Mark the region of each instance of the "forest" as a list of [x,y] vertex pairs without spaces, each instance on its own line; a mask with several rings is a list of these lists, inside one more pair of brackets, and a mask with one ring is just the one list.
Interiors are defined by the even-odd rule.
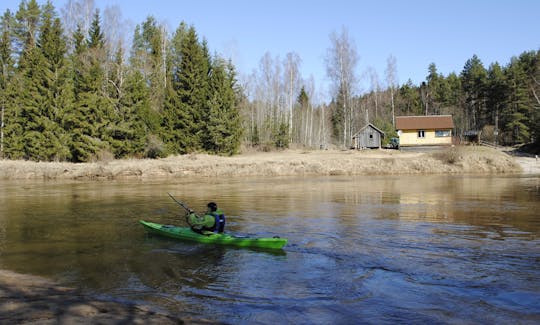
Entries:
[[471,132],[481,132],[484,140],[503,145],[510,145],[540,142],[540,50],[529,50],[511,58],[505,67],[494,61],[486,68],[476,54],[466,61],[460,73],[439,74],[435,63],[428,64],[426,80],[417,86],[410,80],[400,85],[397,81],[397,59],[389,55],[383,79],[374,69],[368,69],[369,89],[360,90],[360,79],[357,74],[358,54],[346,29],[332,33],[324,62],[331,85],[331,101],[324,103],[312,77],[305,80],[300,73],[301,58],[292,51],[282,59],[267,52],[260,60],[259,69],[248,75],[240,75],[230,60],[212,52],[206,40],[198,34],[195,27],[182,22],[171,32],[151,15],[129,32],[122,28],[121,13],[116,6],[100,11],[88,0],[71,0],[59,11],[49,2],[40,5],[36,0],[22,0],[17,10],[8,10],[0,17],[0,118],[0,159],[83,162],[125,158],[154,158],[198,152],[231,156],[247,148],[268,151],[290,147],[311,148],[349,148],[354,133],[368,122],[385,131],[387,139],[395,135],[394,120],[396,116],[413,115],[452,114],[455,125],[455,135],[459,138]]

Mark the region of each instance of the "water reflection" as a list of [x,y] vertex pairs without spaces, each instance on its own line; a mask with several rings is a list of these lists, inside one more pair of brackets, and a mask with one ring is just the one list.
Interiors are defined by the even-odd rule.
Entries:
[[[99,182],[0,182],[0,266],[16,271],[49,276],[92,293],[129,300],[149,302],[174,312],[234,323],[314,323],[444,323],[477,322],[504,323],[517,320],[524,324],[540,322],[540,219],[537,212],[540,207],[540,182],[536,177],[438,176],[335,177],[230,179],[218,181],[214,179]],[[217,201],[227,214],[229,231],[262,236],[280,235],[289,239],[289,243],[281,253],[179,242],[146,235],[137,221],[142,218],[169,224],[184,222],[176,205],[166,196],[167,191],[201,211],[209,200]]]

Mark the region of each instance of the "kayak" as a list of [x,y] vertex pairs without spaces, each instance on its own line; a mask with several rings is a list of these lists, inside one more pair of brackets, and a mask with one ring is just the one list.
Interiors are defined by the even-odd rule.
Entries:
[[240,247],[249,247],[275,249],[280,249],[287,243],[287,239],[278,237],[266,238],[256,238],[230,235],[222,233],[222,234],[215,233],[205,234],[200,234],[192,230],[188,227],[184,227],[154,223],[141,220],[139,222],[142,224],[148,233],[155,234],[171,238],[188,241],[192,241],[202,243],[224,245],[228,245]]

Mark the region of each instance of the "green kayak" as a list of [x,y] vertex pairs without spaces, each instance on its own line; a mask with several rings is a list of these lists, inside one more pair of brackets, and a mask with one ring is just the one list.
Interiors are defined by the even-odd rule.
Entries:
[[183,227],[159,224],[140,220],[139,222],[143,225],[148,232],[154,234],[182,240],[221,245],[229,245],[241,247],[250,247],[274,249],[280,249],[287,243],[287,239],[277,237],[269,238],[257,238],[233,236],[234,235],[212,233],[208,235],[199,234],[193,231],[188,227]]

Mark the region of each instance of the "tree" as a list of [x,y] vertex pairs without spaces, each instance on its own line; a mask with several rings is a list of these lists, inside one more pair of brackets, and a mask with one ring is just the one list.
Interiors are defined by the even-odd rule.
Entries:
[[330,36],[330,40],[331,44],[328,50],[326,60],[327,75],[332,80],[334,96],[337,100],[338,108],[342,111],[334,110],[333,122],[343,124],[340,128],[339,132],[343,139],[343,146],[346,147],[352,135],[352,112],[351,101],[356,80],[355,70],[358,59],[357,53],[353,42],[349,37],[347,29],[343,28],[339,35],[334,32]]
[[13,34],[14,22],[14,18],[12,14],[8,9],[0,19],[0,99],[0,159],[5,158],[4,137],[5,120],[6,114],[6,109],[9,100],[8,95],[8,87],[15,71],[14,60],[12,56],[12,44],[11,39]]
[[208,116],[208,110],[207,101],[209,97],[208,85],[209,63],[208,55],[199,41],[194,27],[190,27],[186,32],[181,24],[174,37],[180,41],[173,41],[173,46],[178,47],[172,50],[173,70],[171,76],[171,80],[167,89],[163,123],[164,139],[171,153],[187,153],[202,149],[202,138],[204,130],[203,117]]
[[400,105],[400,110],[403,114],[408,115],[420,115],[422,111],[422,107],[419,90],[413,83],[412,80],[409,79],[406,83],[401,86],[399,90]]
[[284,62],[284,73],[286,89],[286,96],[288,99],[289,112],[288,115],[289,132],[289,136],[292,141],[298,141],[298,137],[295,138],[293,130],[294,128],[293,124],[294,118],[294,109],[293,107],[295,102],[294,100],[295,96],[298,92],[297,90],[300,79],[299,67],[301,60],[299,56],[295,53],[287,53],[286,58]]
[[150,89],[150,101],[152,109],[158,112],[162,110],[167,77],[166,51],[166,38],[165,29],[163,25],[158,24],[154,17],[150,16],[142,24],[136,26],[132,49],[131,62],[133,68],[140,70],[146,80]]
[[490,114],[490,124],[494,125],[494,141],[497,143],[499,128],[499,115],[504,109],[506,101],[507,103],[508,89],[503,70],[498,63],[494,63],[488,68],[487,101],[487,110]]
[[237,106],[236,91],[236,79],[234,69],[230,63],[226,64],[221,59],[217,58],[213,60],[210,82],[209,114],[207,118],[206,127],[206,131],[203,137],[203,148],[211,153],[232,155],[237,152],[240,145],[241,131],[241,125],[240,118]]
[[386,77],[387,82],[390,93],[391,99],[392,121],[392,125],[395,126],[395,112],[394,93],[398,83],[397,76],[397,69],[396,58],[392,55],[390,55],[387,60]]
[[96,10],[94,0],[67,0],[64,6],[61,10],[63,24],[65,27],[65,32],[68,50],[71,54],[75,47],[75,39],[71,37],[73,35],[78,32],[83,35],[87,35]]
[[467,128],[480,129],[486,116],[486,95],[485,97],[487,72],[479,58],[475,55],[466,62],[463,70],[461,73],[462,85],[465,96],[465,107],[466,111],[465,116],[467,118],[466,125]]
[[531,109],[531,102],[529,96],[529,90],[527,82],[527,76],[522,62],[514,56],[506,70],[506,77],[508,84],[508,104],[503,111],[501,118],[505,129],[505,137],[507,143],[527,143],[530,139],[530,130],[528,125],[529,117],[529,113]]
[[99,154],[109,150],[110,132],[108,132],[112,122],[114,104],[108,100],[104,65],[106,61],[106,54],[104,50],[105,40],[101,27],[99,11],[96,10],[86,38],[84,38],[81,27],[74,33],[74,50],[72,58],[74,93],[76,103],[72,110],[66,112],[65,126],[72,135],[72,143],[71,147],[72,159],[77,162],[87,161],[98,158]]

